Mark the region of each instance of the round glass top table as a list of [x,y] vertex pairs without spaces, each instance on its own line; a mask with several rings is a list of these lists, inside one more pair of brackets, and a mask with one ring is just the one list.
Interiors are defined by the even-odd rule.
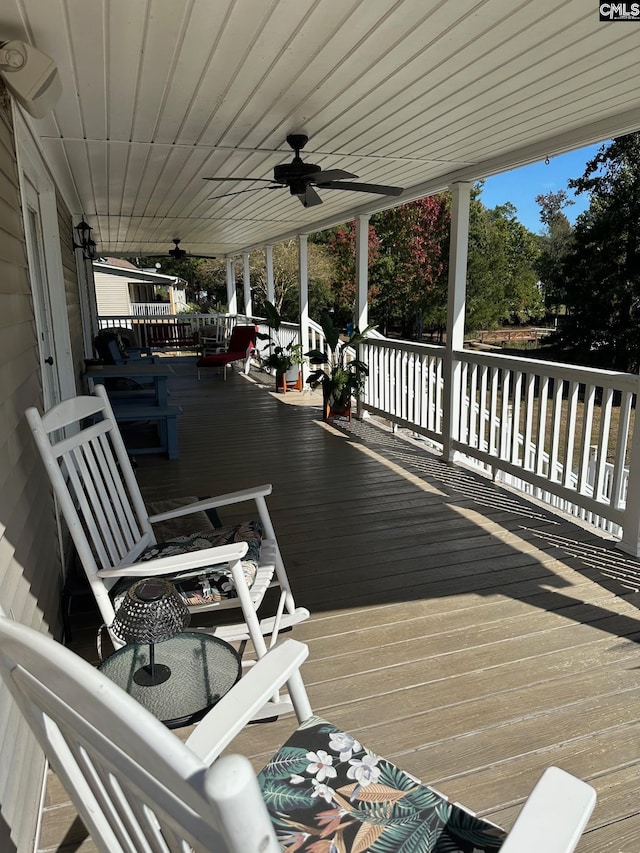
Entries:
[[182,631],[169,640],[155,644],[155,665],[170,668],[170,676],[161,683],[150,685],[139,684],[140,678],[134,678],[141,668],[149,669],[149,645],[128,644],[115,652],[99,666],[99,670],[128,693],[169,728],[175,728],[195,723],[228,692],[239,679],[241,670],[241,658],[232,646],[220,639],[203,633]]

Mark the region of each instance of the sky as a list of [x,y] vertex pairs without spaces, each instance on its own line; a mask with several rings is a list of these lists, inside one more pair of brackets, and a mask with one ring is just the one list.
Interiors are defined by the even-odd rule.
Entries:
[[582,177],[588,159],[592,159],[601,146],[597,144],[565,154],[552,157],[548,166],[543,161],[486,179],[481,197],[482,202],[488,209],[510,201],[517,209],[517,219],[533,233],[541,233],[543,229],[539,216],[540,210],[535,201],[537,195],[553,191],[566,190],[569,197],[575,200],[575,204],[567,207],[564,211],[570,222],[574,223],[577,216],[588,207],[589,200],[586,194],[576,196],[567,186],[568,179]]

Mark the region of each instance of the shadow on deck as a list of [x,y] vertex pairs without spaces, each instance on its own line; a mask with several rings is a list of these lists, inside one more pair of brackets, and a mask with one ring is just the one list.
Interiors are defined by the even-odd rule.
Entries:
[[[640,673],[639,562],[615,550],[614,543],[458,467],[448,466],[428,451],[364,421],[336,428],[322,424],[319,402],[295,392],[276,398],[268,377],[254,372],[249,379],[233,372],[226,383],[211,374],[196,383],[194,366],[176,361],[176,377],[171,379],[172,400],[185,409],[179,424],[180,458],[140,457],[137,475],[148,500],[187,494],[206,496],[268,481],[274,485],[269,505],[297,602],[311,609],[312,619],[295,628],[292,636],[310,644],[310,658],[302,669],[314,711],[354,733],[371,747],[450,796],[507,827],[544,767],[554,763],[592,783],[598,792],[598,805],[578,851],[632,853],[640,849],[640,807],[636,796],[640,759]],[[73,811],[62,806],[52,785],[47,805],[59,808],[57,825],[46,817],[40,850],[93,850],[73,828]],[[234,745],[261,766],[292,728],[292,719],[246,728]],[[93,622],[78,639],[94,640]]]

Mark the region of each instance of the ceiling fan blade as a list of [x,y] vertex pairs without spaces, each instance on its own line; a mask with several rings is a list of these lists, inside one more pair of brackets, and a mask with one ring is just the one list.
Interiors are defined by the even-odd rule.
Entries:
[[322,200],[318,193],[311,186],[307,186],[305,193],[302,195],[298,196],[301,202],[305,208],[322,204]]
[[267,187],[256,187],[239,191],[235,191],[218,196],[208,197],[207,201],[208,200],[219,199],[240,194],[265,190],[278,189],[282,189],[281,185],[274,185]]
[[322,188],[355,191],[373,193],[394,196],[399,196],[404,190],[404,188],[391,186],[362,183],[358,183],[343,181],[332,181],[317,183],[318,188]]
[[273,183],[273,179],[264,179],[253,177],[246,177],[242,178],[238,177],[205,177],[202,179],[209,181],[216,181],[220,182],[229,181],[258,181],[262,182]]
[[337,169],[331,169],[333,170],[322,171],[311,173],[308,177],[312,180],[314,184],[324,184],[330,181],[354,178],[357,178],[358,176],[343,170]]

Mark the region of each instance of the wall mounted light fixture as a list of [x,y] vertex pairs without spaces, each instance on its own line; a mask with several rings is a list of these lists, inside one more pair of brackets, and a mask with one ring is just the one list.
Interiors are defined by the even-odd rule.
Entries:
[[91,237],[92,228],[83,219],[82,221],[76,225],[74,230],[77,232],[79,243],[73,242],[73,250],[78,249],[82,250],[84,260],[95,260],[96,256],[96,244]]

